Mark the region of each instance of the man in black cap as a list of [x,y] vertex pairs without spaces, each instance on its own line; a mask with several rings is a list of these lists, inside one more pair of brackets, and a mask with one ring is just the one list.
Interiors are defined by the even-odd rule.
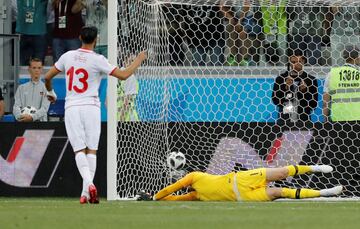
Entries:
[[343,53],[343,57],[346,63],[342,66],[332,68],[325,81],[324,87],[323,106],[323,113],[325,117],[325,121],[330,121],[329,116],[332,121],[353,121],[360,120],[360,73],[359,69],[360,61],[360,50],[358,46],[352,45],[346,45]]

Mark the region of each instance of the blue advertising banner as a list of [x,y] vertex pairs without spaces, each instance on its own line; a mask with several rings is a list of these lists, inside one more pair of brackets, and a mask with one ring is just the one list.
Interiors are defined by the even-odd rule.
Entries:
[[[174,78],[165,80],[145,79],[139,79],[139,93],[137,97],[137,112],[141,121],[152,121],[161,119],[166,121],[193,122],[199,121],[232,122],[276,122],[278,115],[277,108],[273,103],[271,98],[274,80],[273,78],[245,78]],[[64,78],[55,78],[53,84],[58,97],[58,102],[54,106],[62,106],[60,107],[51,107],[51,109],[63,109],[64,101],[66,95]],[[107,121],[106,97],[107,78],[102,79],[99,91],[99,95],[101,102],[101,115],[102,121]],[[313,113],[311,118],[313,122],[317,122],[322,121],[322,97],[324,80],[318,79],[319,101],[318,106]],[[20,84],[25,82],[29,79],[21,79]]]

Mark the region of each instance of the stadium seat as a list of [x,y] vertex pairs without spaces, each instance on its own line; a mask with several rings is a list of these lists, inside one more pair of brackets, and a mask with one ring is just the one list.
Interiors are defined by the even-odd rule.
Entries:
[[51,121],[51,118],[57,118],[60,120],[58,121],[63,121],[64,115],[64,108],[65,100],[63,99],[58,99],[55,104],[50,104],[50,106],[48,112],[49,121]]
[[5,122],[15,122],[16,120],[14,116],[15,115],[9,114],[5,115],[4,115],[2,119],[0,119],[0,121]]

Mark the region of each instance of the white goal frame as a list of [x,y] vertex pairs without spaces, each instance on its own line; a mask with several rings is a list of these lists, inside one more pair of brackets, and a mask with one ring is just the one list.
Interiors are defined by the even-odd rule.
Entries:
[[[116,120],[117,104],[116,100],[117,84],[118,80],[114,77],[108,75],[107,88],[107,129],[107,194],[107,200],[115,200],[119,198],[117,192],[116,184],[117,164],[117,125]],[[112,20],[113,18],[117,19],[118,1],[108,1],[108,58],[110,62],[115,65],[118,65],[117,60],[117,52],[112,51],[117,49],[117,36],[118,38],[117,29],[117,20]]]

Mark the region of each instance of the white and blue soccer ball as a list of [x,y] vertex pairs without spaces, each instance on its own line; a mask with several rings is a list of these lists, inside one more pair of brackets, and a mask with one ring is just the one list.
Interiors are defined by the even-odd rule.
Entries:
[[167,163],[168,167],[175,170],[179,170],[183,168],[184,167],[186,163],[186,159],[185,155],[181,152],[170,152],[167,157]]
[[31,106],[25,106],[27,107],[23,107],[20,111],[21,111],[21,114],[29,114],[27,115],[35,114],[37,110],[35,107]]

